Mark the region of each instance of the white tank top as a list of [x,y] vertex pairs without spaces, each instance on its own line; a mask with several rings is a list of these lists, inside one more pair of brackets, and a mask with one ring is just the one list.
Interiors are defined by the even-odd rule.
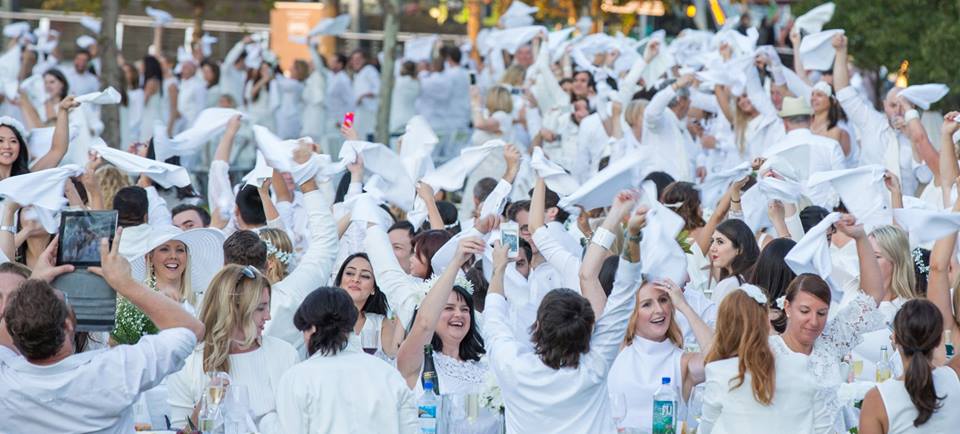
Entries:
[[945,398],[940,401],[941,407],[935,411],[928,421],[918,427],[914,427],[913,422],[917,416],[918,412],[910,399],[902,380],[891,379],[879,384],[878,388],[889,420],[889,434],[906,433],[941,433],[954,432],[960,424],[960,380],[954,370],[949,367],[941,367],[933,370],[934,385],[937,396]]

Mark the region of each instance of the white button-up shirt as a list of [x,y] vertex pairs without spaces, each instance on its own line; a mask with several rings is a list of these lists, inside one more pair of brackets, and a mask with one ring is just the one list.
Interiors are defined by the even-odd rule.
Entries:
[[535,353],[525,352],[510,327],[507,300],[500,294],[489,294],[486,299],[484,327],[489,360],[500,386],[507,413],[507,433],[616,433],[609,409],[606,380],[609,369],[619,350],[633,305],[633,299],[641,277],[641,264],[620,260],[613,290],[591,336],[589,352],[582,354],[577,368],[553,369],[545,365]]
[[123,345],[112,348],[73,355],[55,364],[47,366],[34,365],[22,357],[4,356],[0,361],[0,431],[7,433],[66,433],[70,432],[127,434],[134,431],[133,404],[142,392],[156,386],[168,375],[181,369],[197,343],[195,334],[186,328],[165,329],[156,335],[144,336],[136,345]]

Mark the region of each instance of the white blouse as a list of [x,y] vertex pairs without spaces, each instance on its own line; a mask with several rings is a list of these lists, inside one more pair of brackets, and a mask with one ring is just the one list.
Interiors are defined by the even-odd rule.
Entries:
[[877,386],[888,418],[888,434],[906,433],[927,434],[955,432],[960,423],[960,379],[953,368],[944,366],[934,369],[932,373],[936,396],[944,398],[939,401],[941,407],[935,411],[927,422],[918,427],[914,427],[913,423],[918,413],[905,388],[904,381],[896,379],[885,381]]
[[775,389],[772,402],[768,405],[763,405],[754,398],[751,373],[746,371],[743,383],[735,388],[735,378],[739,372],[739,357],[715,361],[707,364],[705,368],[706,378],[702,415],[698,432],[705,434],[753,434],[778,433],[813,434],[816,416],[811,403],[817,391],[817,385],[809,379],[805,366],[806,359],[792,355],[778,355],[776,359]]
[[[622,427],[637,428],[644,430],[652,430],[653,395],[660,386],[663,377],[671,377],[671,383],[679,392],[679,385],[682,385],[682,362],[683,349],[678,347],[669,340],[655,342],[636,336],[630,346],[623,349],[612,364],[607,380],[607,387],[610,394],[620,394],[624,396],[627,409],[626,415],[622,422]],[[683,412],[684,405],[681,398],[678,416]]]
[[[278,432],[279,422],[277,418],[275,396],[281,377],[287,370],[298,362],[299,357],[292,345],[280,339],[263,335],[260,348],[247,353],[229,355],[231,384],[245,386],[248,391],[250,409],[257,425],[262,432]],[[172,424],[176,427],[188,426],[186,420],[192,413],[195,405],[200,401],[205,389],[207,379],[203,366],[203,346],[201,343],[187,359],[183,369],[169,377],[168,386],[168,402],[170,406]]]

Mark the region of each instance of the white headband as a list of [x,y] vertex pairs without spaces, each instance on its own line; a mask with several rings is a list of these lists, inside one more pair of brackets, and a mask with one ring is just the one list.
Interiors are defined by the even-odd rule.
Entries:
[[767,303],[767,297],[760,288],[754,285],[745,283],[741,285],[740,289],[760,304],[765,306]]
[[14,129],[21,137],[21,139],[26,140],[27,138],[26,130],[23,124],[14,118],[9,116],[2,116],[0,119],[0,126],[7,126]]
[[825,94],[829,97],[833,97],[832,87],[827,82],[823,81],[819,81],[813,86],[812,91],[817,91],[821,92]]

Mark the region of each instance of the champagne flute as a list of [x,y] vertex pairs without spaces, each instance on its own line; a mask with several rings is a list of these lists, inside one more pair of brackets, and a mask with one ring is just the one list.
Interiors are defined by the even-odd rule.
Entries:
[[209,381],[208,380],[207,393],[208,403],[212,406],[219,407],[223,399],[227,386],[230,382],[230,377],[226,372],[218,371],[208,372],[207,374]]
[[614,420],[616,428],[618,432],[623,432],[622,422],[626,415],[627,407],[625,396],[623,393],[612,392],[610,394],[611,414]]
[[480,407],[479,400],[479,392],[478,388],[474,387],[467,393],[465,398],[466,414],[468,422],[471,424],[475,423],[479,416]]

